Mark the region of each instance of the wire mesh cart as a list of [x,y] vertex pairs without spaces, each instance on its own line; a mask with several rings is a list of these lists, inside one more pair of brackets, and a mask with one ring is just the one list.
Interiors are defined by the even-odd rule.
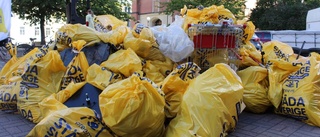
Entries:
[[241,39],[243,35],[243,30],[241,29],[245,26],[231,25],[226,22],[221,23],[223,24],[190,24],[188,30],[188,35],[190,39],[194,42],[194,52],[188,60],[194,62],[199,65],[202,70],[202,72],[208,69],[218,63],[224,63],[229,65],[232,69],[236,71],[238,69],[238,65],[240,61],[239,53],[239,48],[241,44]]

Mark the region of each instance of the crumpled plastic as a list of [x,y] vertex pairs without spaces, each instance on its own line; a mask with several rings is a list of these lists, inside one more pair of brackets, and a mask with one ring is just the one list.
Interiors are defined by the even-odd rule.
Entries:
[[243,25],[246,27],[242,27],[243,35],[241,41],[242,39],[242,43],[246,43],[250,42],[251,39],[255,32],[255,25],[251,22],[253,21],[239,20],[237,21],[237,25]]
[[87,82],[100,89],[100,90],[104,90],[107,86],[111,84],[119,81],[123,79],[125,79],[125,77],[119,73],[115,73],[109,70],[105,67],[100,66],[96,64],[92,64],[87,70],[87,74],[86,78]]
[[16,112],[17,110],[17,99],[19,95],[20,89],[20,82],[12,82],[12,83],[5,85],[1,85],[0,88],[0,110],[7,112]]
[[86,107],[76,107],[74,108],[68,108],[56,111],[52,113],[40,122],[28,133],[27,137],[44,136],[94,136],[113,137],[114,135],[111,130],[107,128],[101,119],[94,110],[91,109]]
[[65,73],[61,82],[61,86],[60,90],[62,90],[67,87],[70,82],[75,82],[77,83],[86,81],[87,70],[89,67],[89,65],[85,55],[83,51],[82,50],[85,46],[86,42],[83,40],[80,40],[72,42],[72,51],[76,54],[77,54],[68,65]]
[[126,49],[130,48],[139,56],[145,59],[150,60],[156,60],[165,61],[165,57],[161,52],[157,43],[156,44],[156,39],[154,36],[152,31],[148,28],[142,24],[139,23],[135,25],[132,31],[132,32],[127,34],[124,40],[124,48]]
[[181,16],[184,16],[185,19],[183,24],[183,28],[186,33],[188,29],[188,24],[209,23],[208,22],[212,24],[217,24],[222,20],[229,20],[233,21],[230,23],[235,23],[236,21],[236,19],[234,15],[227,9],[222,5],[219,6],[213,5],[212,6],[203,8],[198,7],[198,8],[191,9],[187,9],[186,5],[180,12]]
[[50,49],[54,48],[51,46],[56,46],[57,50],[61,51],[67,48],[71,47],[72,42],[80,40],[82,40],[86,41],[86,46],[92,46],[96,43],[102,42],[106,43],[110,43],[116,45],[123,43],[125,37],[129,32],[129,28],[126,26],[120,26],[107,33],[105,33],[99,32],[91,28],[84,25],[78,24],[67,24],[58,29],[58,30],[55,34],[55,40],[53,44],[49,46]]
[[81,88],[85,85],[85,82],[76,83],[72,82],[66,87],[66,88],[56,93],[54,93],[47,97],[42,100],[39,104],[40,111],[42,115],[42,118],[44,118],[48,116],[54,112],[60,110],[68,108],[67,106],[63,104],[65,102],[72,96]]
[[109,32],[110,30],[108,30],[108,26],[111,26],[111,30],[112,30],[116,29],[121,26],[127,26],[127,22],[119,20],[119,19],[111,15],[106,14],[108,15],[101,15],[95,16],[94,21],[95,24],[94,25],[96,30],[100,32]]
[[4,84],[8,84],[9,83],[8,80],[13,76],[15,76],[12,73],[13,70],[14,72],[13,68],[16,66],[17,68],[17,65],[15,65],[18,61],[18,60],[17,56],[13,56],[3,67],[0,72],[0,85]]
[[268,108],[272,106],[272,105],[267,96],[268,92],[269,83],[268,82],[268,70],[265,68],[258,66],[252,66],[237,72],[237,73],[241,79],[244,87],[243,102],[245,103],[246,107],[245,109],[251,112],[256,113],[264,113]]
[[130,137],[153,136],[163,136],[164,132],[164,125],[165,115],[164,110],[165,104],[164,93],[160,90],[158,86],[147,78],[141,77],[136,73],[128,78],[113,84],[109,85],[99,96],[99,100],[102,117],[107,126],[113,131],[116,135],[125,137],[130,136]]
[[280,59],[286,61],[292,61],[297,59],[293,56],[294,54],[294,52],[291,46],[289,46],[289,45],[279,41],[273,40],[274,41],[270,41],[263,44],[263,49],[262,49],[265,53],[265,55],[263,56],[266,63],[268,63],[269,60],[276,59]]
[[239,51],[239,53],[241,57],[241,62],[240,66],[244,67],[253,66],[260,66],[258,65],[262,64],[262,57],[261,52],[257,50],[253,44],[249,41],[250,42],[247,42],[241,45],[241,47]]
[[78,40],[83,40],[87,42],[87,45],[92,45],[95,43],[101,42],[103,40],[101,40],[98,35],[100,33],[96,31],[95,30],[84,25],[78,24],[67,24],[58,29],[58,30],[55,34],[55,40],[58,51],[61,51],[66,48],[69,48],[71,43]]
[[100,66],[105,67],[115,73],[119,73],[125,75],[123,76],[127,77],[131,76],[134,72],[140,73],[142,69],[142,65],[141,60],[134,51],[130,48],[129,48],[125,50],[119,50],[116,52],[110,55],[107,61],[103,62]]
[[206,70],[215,65],[215,64],[222,63],[228,64],[232,61],[229,57],[229,53],[228,49],[224,48],[213,50],[215,49],[206,49],[196,48],[191,57],[192,57],[192,61],[199,65],[200,66],[202,70]]
[[38,50],[37,48],[32,50],[25,55],[19,58],[16,57],[18,56],[13,56],[3,67],[0,72],[0,76],[1,76],[0,80],[0,84],[9,84],[11,82],[17,82],[18,79],[21,79],[20,75],[21,76],[24,70],[23,67],[26,63],[25,60],[35,54]]
[[175,15],[175,21],[168,27],[161,26],[153,27],[151,29],[155,35],[158,45],[159,43],[159,48],[162,53],[167,57],[169,57],[172,61],[177,62],[178,62],[190,56],[194,49],[194,45],[193,41],[190,40],[188,36],[181,27],[183,23],[184,19],[180,16]]
[[188,62],[179,65],[165,78],[160,86],[165,95],[165,99],[167,103],[166,108],[166,113],[165,113],[167,118],[174,118],[180,110],[180,105],[182,101],[183,96],[190,83],[192,79],[194,79],[198,76],[201,68],[194,63],[192,62]]
[[284,82],[282,86],[282,91],[283,93],[281,97],[281,102],[280,106],[276,111],[276,113],[281,114],[301,120],[308,124],[320,127],[320,109],[319,102],[320,88],[319,90],[320,84],[320,55],[317,53],[311,53],[310,57],[304,57],[297,60],[292,63],[295,65],[301,65],[300,69],[290,74]]
[[158,83],[162,82],[165,78],[164,74],[163,76],[162,73],[160,71],[160,67],[158,67],[154,65],[153,65],[151,60],[146,60],[145,63],[142,64],[144,64],[142,69],[146,77],[153,81],[154,82],[158,84]]
[[166,136],[170,137],[183,136],[226,136],[228,131],[232,131],[235,127],[238,120],[238,115],[242,112],[243,108],[242,103],[243,87],[240,79],[234,71],[227,65],[222,63],[218,64],[201,74],[192,81],[188,87],[183,97],[181,104],[181,112],[178,113],[176,117],[172,120],[167,128]]
[[57,93],[60,89],[60,85],[62,77],[66,70],[65,66],[64,66],[59,54],[58,51],[52,51],[54,50],[47,51],[40,49],[36,48],[37,52],[35,53],[29,58],[25,60],[25,65],[19,67],[24,70],[21,76],[22,80],[20,84],[21,89],[20,90],[17,103],[19,111],[23,117],[37,124],[41,119],[41,115],[38,103],[48,96],[49,96],[53,93]]
[[119,45],[123,43],[125,38],[128,33],[130,33],[130,29],[126,26],[120,26],[106,33],[98,35],[101,40],[103,40],[103,42],[107,42],[112,44],[116,46],[117,48],[121,48],[120,47]]
[[269,63],[267,67],[268,71],[269,87],[268,93],[268,97],[271,102],[275,108],[278,108],[281,102],[283,91],[282,93],[283,84],[286,80],[290,74],[300,69],[301,67],[301,65],[297,65],[296,63],[288,62],[283,60],[277,59],[271,59],[273,60],[269,60]]
[[150,61],[151,64],[158,68],[159,68],[160,73],[165,77],[167,77],[173,69],[174,68],[174,64],[171,59],[170,60],[167,56],[165,59],[165,61],[153,60]]

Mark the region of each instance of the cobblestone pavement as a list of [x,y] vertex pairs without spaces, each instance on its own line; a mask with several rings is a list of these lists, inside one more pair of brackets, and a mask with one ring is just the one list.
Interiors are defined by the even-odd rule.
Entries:
[[0,137],[25,137],[34,126],[35,124],[25,119],[20,115],[19,114],[7,113],[0,111]]
[[245,112],[243,112],[239,117],[239,121],[235,131],[228,136],[233,137],[320,137],[320,128],[315,126],[311,126],[298,120],[269,112],[270,113],[260,114],[256,114]]
[[[261,114],[255,114],[244,112],[239,116],[239,122],[236,128],[235,132],[231,133],[228,137],[320,137],[320,128],[313,126],[308,125],[300,121],[271,113]],[[18,114],[10,114],[0,111],[0,137],[22,137],[26,136],[29,132],[35,125],[27,120],[22,118],[22,116]]]

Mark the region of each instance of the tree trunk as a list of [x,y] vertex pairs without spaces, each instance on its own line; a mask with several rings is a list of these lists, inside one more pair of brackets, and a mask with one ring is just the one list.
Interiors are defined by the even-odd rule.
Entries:
[[46,18],[42,17],[40,19],[40,24],[41,38],[41,45],[45,45],[45,27],[44,29],[45,25],[45,19]]

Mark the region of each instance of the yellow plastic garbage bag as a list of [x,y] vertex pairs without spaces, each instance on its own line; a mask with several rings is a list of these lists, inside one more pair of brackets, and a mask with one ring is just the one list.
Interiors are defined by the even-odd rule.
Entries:
[[130,31],[130,29],[126,26],[120,26],[106,33],[102,33],[98,35],[99,37],[102,41],[110,43],[114,45],[118,48],[119,48],[119,44],[122,44],[123,43],[126,36]]
[[79,41],[74,41],[72,44],[73,52],[77,54],[68,65],[65,73],[61,82],[61,86],[60,90],[62,90],[67,87],[69,83],[73,81],[73,82],[78,83],[83,82],[86,80],[87,70],[89,67],[88,60],[87,62],[86,56],[82,50],[84,47],[86,43],[84,40],[77,40]]
[[227,9],[223,6],[225,5],[221,5],[216,7],[217,8],[218,16],[219,14],[218,19],[221,20],[223,19],[226,20],[232,19],[234,24],[236,22],[236,18],[235,17],[230,10]]
[[291,73],[292,73],[298,70],[298,69],[302,66],[295,63],[289,62],[282,60],[277,60],[270,60],[268,63],[272,65],[267,65],[268,73],[269,86],[268,93],[268,97],[271,102],[275,108],[278,108],[281,102],[282,94],[282,85]]
[[316,53],[311,53],[311,57],[298,60],[294,63],[302,63],[302,67],[298,70],[290,74],[283,84],[283,95],[281,100],[281,104],[279,108],[276,112],[285,115],[302,120],[308,124],[320,127],[320,106],[319,102],[320,88],[320,55]]
[[160,68],[160,70],[159,70],[161,74],[165,77],[167,77],[173,69],[174,65],[173,61],[169,58],[167,57],[166,56],[165,61],[161,61],[157,60],[150,61],[150,63],[158,68]]
[[236,22],[236,19],[234,15],[227,9],[225,9],[223,5],[218,6],[214,5],[213,5],[209,7],[204,7],[200,6],[196,8],[192,9],[187,9],[186,5],[185,7],[181,9],[180,13],[182,17],[183,15],[185,19],[183,24],[183,28],[185,31],[186,33],[188,30],[188,24],[192,24],[207,23],[217,24],[220,23],[221,20],[232,20],[232,24]]
[[171,72],[169,76],[166,77],[160,86],[165,95],[165,99],[167,103],[166,108],[166,117],[169,118],[174,118],[180,110],[180,103],[181,105],[183,95],[188,87],[191,80],[195,78],[199,75],[200,67],[195,64],[196,63],[194,63],[190,62],[181,64]]
[[[185,16],[184,19],[184,21],[182,27],[187,34],[188,32],[189,24],[197,24],[201,21],[197,18],[189,16]],[[189,14],[189,9],[188,12]]]
[[237,73],[241,79],[244,87],[243,102],[245,103],[246,107],[245,109],[251,112],[256,113],[264,113],[268,108],[272,106],[272,105],[268,98],[267,93],[269,85],[268,80],[268,70],[265,68],[258,66],[252,66],[237,72]]
[[281,59],[287,61],[293,61],[288,59],[290,59],[289,57],[293,55],[294,53],[292,47],[287,44],[283,43],[279,41],[277,41],[273,40],[275,41],[270,41],[263,44],[263,49],[261,49],[265,52],[264,59],[267,64],[269,60],[274,59]]
[[123,26],[127,26],[127,22],[120,20],[115,17],[111,15],[97,15],[99,16],[95,16],[94,20],[95,28],[97,31],[102,32],[106,32],[110,31],[108,27],[111,27],[111,30],[117,29],[118,27]]
[[[19,58],[17,58],[16,53],[5,65],[0,72],[0,84],[9,84],[9,83],[14,81],[10,80],[13,77],[18,77],[18,78],[22,75],[23,71],[23,68],[24,64],[26,63],[25,60],[34,54],[39,50],[37,49],[33,49],[25,55]],[[18,67],[21,66],[23,66],[22,67]]]
[[14,43],[8,42],[7,42],[5,46],[5,47],[11,56],[11,57],[16,56],[17,56],[17,49],[18,47],[14,45],[12,44]]
[[3,66],[0,72],[0,85],[4,84],[8,84],[8,79],[13,76],[12,73],[12,67],[17,66],[18,65],[14,65],[18,60],[17,56],[16,55],[15,53],[10,60]]
[[54,93],[47,97],[42,100],[39,104],[40,111],[42,115],[41,119],[45,118],[46,117],[56,111],[68,108],[67,106],[63,104],[65,102],[71,97],[80,89],[86,84],[86,82],[82,82],[78,83],[71,82],[66,88],[62,90],[57,93]]
[[215,24],[219,23],[219,21],[218,16],[219,18],[217,7],[216,5],[212,5],[212,6],[204,8],[205,9],[201,10],[202,12],[199,18],[200,22],[203,23],[209,22]]
[[257,62],[250,57],[248,56],[241,56],[241,60],[239,66],[240,70],[242,68],[246,68],[250,66],[259,66],[258,62]]
[[[257,50],[255,46],[249,41],[250,42],[247,42],[241,45],[240,52],[239,52],[241,57],[252,58],[249,60],[252,60],[256,63],[251,63],[249,64],[253,64],[248,66],[256,66],[260,64],[261,62],[262,64],[262,57],[261,52]],[[245,61],[244,59],[243,64],[249,63],[249,62],[245,62]]]
[[140,59],[134,51],[130,48],[129,48],[125,50],[119,50],[116,52],[110,55],[107,61],[102,62],[100,66],[105,67],[115,73],[120,73],[127,77],[131,76],[134,72],[141,72],[142,68],[142,64]]
[[87,82],[96,87],[102,90],[104,90],[107,86],[111,84],[119,81],[125,78],[124,76],[118,73],[115,73],[109,70],[105,67],[102,67],[96,64],[94,64],[90,66],[87,71],[87,77],[86,75],[87,81]]
[[97,34],[99,34],[100,33],[84,25],[78,24],[67,24],[58,29],[58,30],[55,34],[55,40],[57,41],[57,45],[56,45],[59,51],[61,51],[64,49],[69,47],[71,43],[78,40],[82,40],[86,41],[88,45],[92,45],[95,43],[101,42],[101,40]]
[[216,65],[203,73],[197,77],[191,82],[186,91],[183,97],[181,105],[181,111],[170,123],[167,129],[166,135],[167,137],[188,136],[201,136],[205,137],[226,136],[228,131],[233,130],[238,120],[238,116],[242,110],[242,102],[243,88],[241,80],[231,68],[225,64],[216,64]]
[[[231,121],[231,124],[230,129],[231,129],[235,128],[236,124],[237,123],[239,114],[241,113],[244,108],[242,105],[243,105],[243,96],[244,88],[243,86],[240,78],[232,68],[226,64],[220,63],[216,64],[213,68],[215,69],[211,69],[211,68],[202,74],[202,77],[199,76],[199,79],[201,79],[204,81],[211,81],[220,82],[219,84],[223,83],[223,87],[222,85],[216,87],[215,89],[217,89],[221,88],[222,89],[218,90],[213,91],[220,96],[222,99],[224,103],[227,107],[231,115],[234,119],[234,121]],[[232,96],[232,98],[229,97]]]
[[203,71],[204,71],[215,65],[215,64],[222,63],[228,64],[232,62],[229,57],[229,54],[232,54],[227,50],[229,49],[215,49],[217,50],[211,49],[195,49],[195,50],[192,55],[192,61],[199,65]]
[[156,60],[165,61],[165,57],[161,52],[157,43],[156,44],[156,39],[154,36],[153,32],[148,28],[143,25],[144,24],[137,24],[135,25],[132,31],[132,32],[127,34],[124,40],[124,48],[126,49],[130,48],[139,56],[145,59],[150,60]]
[[164,74],[163,76],[162,73],[160,71],[160,67],[158,67],[152,64],[150,60],[146,60],[145,62],[144,60],[144,64],[142,69],[146,77],[153,81],[154,82],[158,84],[158,83],[162,82],[165,78]]
[[187,10],[187,14],[185,14],[189,17],[198,18],[200,18],[201,14],[202,14],[202,10],[200,10],[197,8],[192,8],[194,9],[189,9]]
[[242,20],[237,21],[237,24],[240,25],[244,25],[243,29],[242,27],[243,32],[242,41],[244,43],[248,43],[254,34],[255,30],[255,25],[250,21]]
[[[43,99],[39,104],[40,111],[41,113],[41,118],[39,119],[42,119],[48,116],[56,111],[68,108],[67,106],[63,104],[63,102],[58,101],[56,98],[56,94],[54,93],[49,96]],[[77,84],[79,84],[78,82]],[[60,93],[59,91],[58,93]]]
[[184,6],[180,11],[180,15],[183,16],[187,13],[187,9],[188,10],[186,5],[184,5]]
[[0,88],[0,110],[13,112],[17,111],[17,96],[19,95],[20,89],[20,82],[14,82],[7,85],[1,85]]
[[92,110],[90,108],[84,107],[76,107],[74,108],[68,108],[56,111],[51,114],[45,118],[40,122],[28,133],[27,137],[51,136],[66,136],[64,137],[78,136],[82,137],[83,136],[90,136],[113,137],[114,135],[105,125],[102,121],[100,117]]
[[62,61],[58,52],[56,51],[46,51],[41,49],[37,49],[38,51],[24,62],[27,62],[24,66],[24,71],[21,77],[22,79],[20,87],[21,87],[17,105],[18,105],[18,109],[23,117],[35,123],[37,123],[42,119],[38,119],[42,116],[41,115],[38,103],[48,96],[59,91],[60,87],[61,79],[66,69]]
[[150,137],[163,136],[164,132],[164,125],[165,115],[164,111],[165,103],[164,94],[157,86],[157,85],[148,79],[134,74],[128,78],[113,84],[109,85],[99,96],[100,109],[102,114],[102,117],[107,126],[119,136],[126,137],[137,137],[148,136]]

